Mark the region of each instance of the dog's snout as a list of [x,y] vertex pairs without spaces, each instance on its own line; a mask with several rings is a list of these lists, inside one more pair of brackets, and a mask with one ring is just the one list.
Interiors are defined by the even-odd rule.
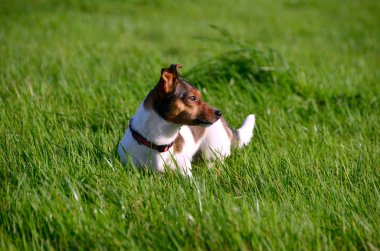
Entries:
[[222,112],[220,110],[216,110],[215,112],[215,116],[218,118],[220,118],[222,116]]

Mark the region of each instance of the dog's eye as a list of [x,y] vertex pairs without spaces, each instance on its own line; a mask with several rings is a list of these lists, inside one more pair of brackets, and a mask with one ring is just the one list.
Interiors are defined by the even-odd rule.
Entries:
[[196,96],[189,96],[188,98],[192,101],[196,101],[197,100]]

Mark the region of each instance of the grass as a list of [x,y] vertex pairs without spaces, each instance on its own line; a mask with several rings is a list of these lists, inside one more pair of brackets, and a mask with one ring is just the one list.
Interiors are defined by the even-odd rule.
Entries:
[[[165,1],[5,1],[0,6],[0,250],[44,249],[87,249],[170,250],[174,249],[243,250],[378,250],[380,246],[380,173],[380,85],[380,32],[379,3],[375,1],[299,1],[295,0],[267,1],[187,1],[183,2]],[[129,120],[148,91],[157,81],[161,68],[178,62],[184,65],[183,74],[202,91],[206,100],[222,111],[232,126],[237,127],[248,113],[257,114],[257,126],[252,144],[209,170],[201,163],[194,167],[194,180],[189,180],[176,173],[157,174],[137,171],[131,166],[122,167],[115,150]]]

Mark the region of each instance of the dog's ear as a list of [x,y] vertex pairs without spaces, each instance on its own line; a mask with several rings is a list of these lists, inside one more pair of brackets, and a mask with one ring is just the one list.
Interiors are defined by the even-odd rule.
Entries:
[[160,84],[165,94],[171,94],[173,91],[174,93],[176,83],[175,82],[175,77],[173,73],[168,70],[170,69],[164,68],[161,71],[161,75]]
[[179,72],[179,68],[182,68],[182,64],[171,64],[169,69],[174,73],[176,77],[179,77],[180,76]]
[[165,94],[170,94],[174,92],[176,87],[177,82],[175,81],[177,77],[178,79],[179,74],[178,69],[182,67],[182,65],[180,64],[173,64],[168,68],[163,68],[161,71],[161,79],[160,81],[164,90]]

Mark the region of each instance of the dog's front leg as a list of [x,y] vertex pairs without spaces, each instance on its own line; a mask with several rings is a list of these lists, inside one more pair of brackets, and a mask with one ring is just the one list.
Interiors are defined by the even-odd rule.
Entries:
[[179,170],[181,174],[190,178],[192,177],[191,166],[191,160],[185,156],[181,155],[177,155],[176,158],[176,163],[177,167]]
[[153,166],[156,171],[164,172],[167,168],[171,169],[172,170],[178,170],[181,174],[185,176],[192,177],[191,168],[191,163],[190,159],[185,156],[181,154],[173,155],[173,153],[165,153],[158,156],[160,157],[157,158],[153,158]]

